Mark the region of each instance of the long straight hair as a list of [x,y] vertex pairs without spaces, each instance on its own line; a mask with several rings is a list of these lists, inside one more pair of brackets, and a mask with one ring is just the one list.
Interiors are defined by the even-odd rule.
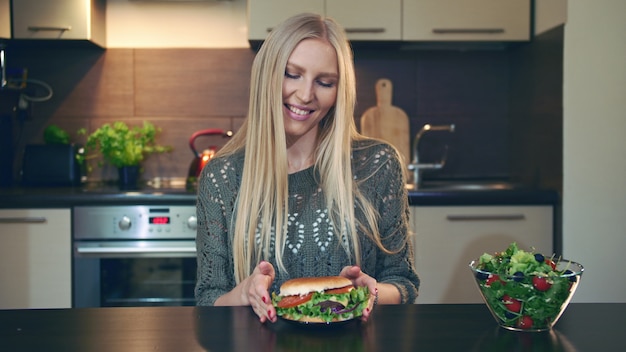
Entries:
[[[238,283],[247,277],[259,261],[270,257],[270,250],[274,254],[279,270],[286,271],[282,258],[287,236],[288,204],[288,177],[286,141],[283,116],[282,86],[287,62],[294,48],[303,40],[313,38],[326,40],[337,52],[339,74],[336,104],[321,121],[314,166],[320,177],[320,186],[325,197],[331,223],[352,262],[359,265],[361,255],[357,227],[371,237],[384,250],[377,229],[378,218],[370,203],[363,197],[354,183],[351,164],[351,145],[354,140],[362,138],[358,133],[354,121],[354,108],[356,100],[356,82],[351,49],[343,29],[332,19],[313,14],[300,14],[288,19],[273,30],[262,45],[253,62],[251,77],[248,115],[242,127],[218,153],[217,157],[228,155],[244,150],[245,156],[240,188],[231,225],[235,278]],[[358,224],[355,215],[355,206],[365,214],[367,224]],[[276,235],[272,245],[272,234]],[[340,238],[347,238],[346,244]]]

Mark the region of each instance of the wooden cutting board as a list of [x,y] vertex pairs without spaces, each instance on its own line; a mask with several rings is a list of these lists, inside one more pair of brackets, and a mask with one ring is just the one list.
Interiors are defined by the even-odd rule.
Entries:
[[408,115],[401,109],[392,105],[392,93],[393,89],[392,82],[388,79],[383,78],[378,80],[375,86],[377,105],[365,111],[360,120],[361,133],[367,136],[384,140],[395,146],[403,157],[406,164],[410,162],[410,125]]

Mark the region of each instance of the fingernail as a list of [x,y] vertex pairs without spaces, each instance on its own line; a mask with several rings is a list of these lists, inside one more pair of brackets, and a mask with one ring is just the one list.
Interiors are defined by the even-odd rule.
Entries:
[[271,320],[272,316],[271,312],[269,309],[268,311],[268,316]]
[[264,295],[262,298],[263,303],[268,303],[266,302],[266,298]]
[[375,290],[375,294],[378,294],[378,289],[376,286]]

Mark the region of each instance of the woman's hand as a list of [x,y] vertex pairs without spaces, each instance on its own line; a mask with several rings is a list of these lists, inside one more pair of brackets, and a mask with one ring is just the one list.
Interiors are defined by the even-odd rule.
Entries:
[[268,262],[262,260],[255,268],[251,275],[242,281],[232,290],[218,298],[215,302],[215,306],[237,306],[250,305],[254,311],[259,317],[261,322],[270,321],[275,322],[277,318],[275,309],[272,304],[270,296],[268,291],[275,277],[274,267]]
[[275,309],[271,302],[271,298],[269,294],[269,289],[275,277],[275,273],[273,265],[266,261],[261,261],[255,268],[251,275],[245,280],[245,286],[243,293],[254,311],[259,316],[261,324],[267,321],[276,322],[277,318]]
[[358,266],[345,266],[339,275],[350,279],[355,287],[360,286],[364,286],[368,287],[370,294],[369,302],[367,307],[363,311],[362,317],[362,321],[367,321],[376,302],[378,298],[378,285],[376,280],[370,276],[362,272]]

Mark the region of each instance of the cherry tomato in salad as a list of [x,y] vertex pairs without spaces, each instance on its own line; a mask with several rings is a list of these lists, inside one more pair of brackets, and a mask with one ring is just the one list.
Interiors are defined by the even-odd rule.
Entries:
[[500,282],[504,285],[507,283],[500,279],[499,275],[494,274],[490,274],[485,284],[488,287],[490,287],[492,283],[499,281]]
[[532,318],[528,316],[522,316],[519,320],[517,325],[519,326],[517,327],[524,329],[528,329],[532,328],[533,322]]
[[533,286],[539,291],[547,291],[553,285],[544,277],[539,277],[535,276],[532,280]]
[[552,269],[552,270],[556,270],[556,265],[554,261],[548,258],[545,259],[546,264],[550,265]]
[[510,297],[509,295],[504,295],[502,299],[502,301],[505,305],[508,310],[515,313],[519,313],[521,310],[521,305],[522,307],[521,301],[518,300]]

